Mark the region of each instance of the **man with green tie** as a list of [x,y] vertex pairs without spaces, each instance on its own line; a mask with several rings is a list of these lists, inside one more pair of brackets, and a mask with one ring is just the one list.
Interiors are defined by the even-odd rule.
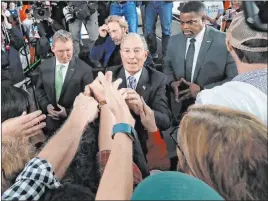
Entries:
[[70,33],[64,30],[59,30],[54,34],[51,49],[55,56],[43,61],[40,66],[39,72],[39,76],[36,88],[36,94],[37,98],[40,108],[47,116],[47,131],[50,133],[55,131],[63,122],[68,116],[72,108],[72,106],[76,96],[81,92],[83,92],[85,86],[93,81],[93,77],[92,68],[84,62],[78,58],[73,55],[73,42],[72,37]]

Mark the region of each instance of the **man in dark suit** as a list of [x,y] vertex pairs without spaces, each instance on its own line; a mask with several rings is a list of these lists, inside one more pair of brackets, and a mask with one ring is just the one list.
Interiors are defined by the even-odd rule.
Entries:
[[166,94],[166,76],[160,72],[157,71],[149,67],[144,67],[144,63],[147,57],[148,53],[148,48],[146,42],[144,38],[138,34],[134,33],[131,33],[125,36],[121,44],[121,48],[120,52],[122,60],[123,65],[107,68],[107,71],[112,71],[114,80],[122,77],[122,82],[120,86],[122,93],[126,93],[126,100],[129,107],[136,121],[135,128],[138,134],[144,154],[146,155],[147,152],[146,141],[148,137],[146,132],[140,120],[140,112],[143,104],[142,103],[141,96],[148,106],[154,111],[156,123],[159,130],[165,130],[169,128],[171,117],[171,113],[168,107],[167,99]]
[[39,105],[44,114],[48,114],[47,123],[47,128],[48,132],[53,132],[60,126],[70,113],[72,106],[76,96],[81,92],[83,92],[85,86],[93,81],[93,75],[91,67],[78,58],[73,56],[73,41],[70,33],[63,30],[59,30],[54,34],[53,39],[52,51],[56,56],[49,59],[44,60],[40,67],[39,76],[36,88],[36,94]]
[[198,1],[192,1],[185,4],[181,10],[180,17],[180,22],[182,33],[171,37],[166,56],[164,60],[164,67],[163,72],[168,76],[168,84],[171,90],[171,105],[173,114],[175,117],[175,124],[179,123],[179,120],[183,113],[187,110],[188,106],[194,103],[197,94],[204,88],[208,89],[218,85],[220,85],[230,80],[237,75],[237,71],[235,63],[230,54],[227,50],[225,42],[225,34],[211,27],[205,26],[206,18],[205,7],[203,3]]

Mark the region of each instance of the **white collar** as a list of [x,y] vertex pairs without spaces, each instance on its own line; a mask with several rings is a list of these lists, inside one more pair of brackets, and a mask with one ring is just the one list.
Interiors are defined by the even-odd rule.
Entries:
[[126,80],[128,80],[128,77],[132,76],[136,78],[136,82],[137,84],[141,75],[143,67],[142,69],[133,75],[130,75],[128,71],[127,73],[126,69],[125,72]]
[[61,64],[57,59],[56,57],[56,66],[61,65],[65,66],[63,67],[68,67],[70,62],[69,62],[65,64]]
[[[196,40],[197,41],[202,41],[205,34],[206,28],[206,26],[204,26],[202,30],[194,37]],[[189,42],[191,38],[188,38],[187,42],[188,41]]]

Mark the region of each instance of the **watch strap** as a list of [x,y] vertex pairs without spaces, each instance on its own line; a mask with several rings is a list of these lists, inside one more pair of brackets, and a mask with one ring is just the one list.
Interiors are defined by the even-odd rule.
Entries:
[[114,139],[114,136],[118,133],[123,133],[127,135],[127,136],[131,138],[132,142],[133,141],[135,140],[136,132],[134,128],[130,125],[125,123],[117,123],[119,124],[115,124],[113,127],[112,134],[112,139]]

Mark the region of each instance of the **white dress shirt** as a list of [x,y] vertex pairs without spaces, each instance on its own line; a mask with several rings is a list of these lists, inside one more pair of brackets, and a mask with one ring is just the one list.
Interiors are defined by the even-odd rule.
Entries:
[[[195,38],[196,40],[194,44],[195,46],[195,50],[193,62],[191,77],[191,82],[193,82],[193,79],[195,71],[197,61],[199,53],[201,46],[204,36],[206,28],[205,25],[204,27],[198,34]],[[185,57],[186,59],[186,55],[190,44],[190,39],[192,38],[188,38],[187,40],[186,47]]]
[[135,74],[136,75],[130,75],[125,69],[125,74],[127,83],[127,87],[130,88],[129,86],[130,86],[129,82],[128,77],[132,76],[136,78],[136,83],[135,90],[138,84],[139,80],[139,79],[141,75],[142,71],[142,69]]
[[63,65],[64,67],[62,68],[63,80],[63,84],[66,76],[66,75],[69,65],[69,63],[65,64],[61,64],[56,58],[56,68],[55,75],[55,79],[56,81],[56,77],[59,70],[59,65]]

